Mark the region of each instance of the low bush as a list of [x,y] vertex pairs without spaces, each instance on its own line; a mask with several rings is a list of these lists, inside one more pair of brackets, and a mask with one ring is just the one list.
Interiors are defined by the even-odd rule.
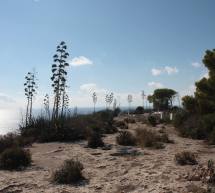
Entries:
[[141,147],[152,147],[156,146],[156,144],[158,140],[158,136],[155,131],[150,130],[146,129],[142,129],[140,128],[136,130],[136,134],[137,142]]
[[163,113],[163,115],[162,119],[159,119],[159,123],[168,124],[169,124],[173,121],[170,120],[170,113]]
[[215,113],[210,113],[212,114],[203,115],[200,117],[199,130],[202,132],[200,133],[203,139],[205,138],[212,142],[213,143],[214,128],[215,126]]
[[117,117],[121,112],[121,110],[118,106],[115,110],[114,108],[113,115],[113,117]]
[[115,121],[114,124],[115,127],[119,127],[121,129],[128,129],[128,127],[127,123],[126,123],[123,121]]
[[18,135],[16,139],[15,140],[18,146],[23,147],[27,147],[31,146],[34,141],[34,138],[32,137],[23,137],[19,135]]
[[169,136],[165,133],[159,133],[154,130],[152,130],[139,128],[136,130],[136,134],[137,144],[142,147],[151,147],[157,149],[161,148],[160,149],[164,148],[164,144],[162,143],[174,143],[173,141],[169,139]]
[[128,117],[124,119],[124,122],[127,123],[135,123],[136,122],[135,119]]
[[180,110],[175,113],[173,117],[173,124],[177,129],[182,137],[187,137],[195,139],[204,139],[206,134],[203,128],[203,127],[200,126],[200,122],[201,118],[198,116],[194,114],[193,115],[189,115],[186,111],[180,109]]
[[[208,181],[207,182],[212,184],[215,185],[215,170],[214,161],[212,160],[208,160],[207,168],[208,166],[207,170],[208,172],[207,173],[205,172],[207,175],[208,176],[205,176]],[[208,177],[209,175],[209,179]]]
[[14,133],[8,133],[8,134],[1,136],[0,137],[0,153],[4,151],[5,149],[15,147],[22,147],[29,146],[33,143],[33,139],[30,137],[26,137],[26,138]]
[[153,126],[154,128],[157,124],[157,121],[155,116],[151,116],[151,114],[148,118],[148,120],[149,124]]
[[11,148],[9,148],[3,151],[0,156],[0,168],[3,169],[8,170],[12,170],[21,169],[21,168],[29,166],[31,163],[31,155],[28,151],[21,148],[15,147]]
[[209,139],[209,144],[211,145],[215,145],[215,126],[213,130],[210,134]]
[[159,141],[165,143],[174,143],[174,141],[170,139],[169,140],[169,135],[166,133],[161,133],[158,138],[159,138]]
[[193,153],[188,151],[184,151],[180,153],[177,153],[175,156],[175,161],[180,165],[196,165],[198,163],[196,159],[196,155]]
[[208,164],[206,165],[201,164],[193,168],[192,172],[189,172],[187,176],[185,177],[190,181],[202,181],[202,183],[206,183],[208,184],[208,188],[212,188],[210,192],[209,190],[208,193],[214,193],[215,183],[215,172],[214,161],[212,160],[208,160]]
[[78,182],[84,179],[83,174],[82,176],[83,164],[78,161],[72,160],[74,159],[71,159],[64,161],[63,165],[57,170],[53,173],[53,182],[61,184],[73,184]]
[[118,132],[118,131],[117,127],[112,123],[114,122],[105,122],[103,125],[102,129],[103,128],[102,130],[101,128],[101,132],[105,134],[113,134],[117,132]]
[[135,110],[135,114],[143,114],[144,112],[144,108],[140,106],[138,106]]
[[99,129],[95,128],[93,129],[91,129],[90,133],[89,131],[88,140],[88,147],[92,148],[103,147],[104,145],[104,143],[102,139],[101,135],[99,131]]
[[214,144],[215,142],[215,134],[213,133],[215,122],[215,114],[213,113],[205,115],[191,114],[189,114],[185,111],[181,109],[174,114],[174,116],[173,123],[179,132],[181,136],[185,137],[189,137],[195,139],[207,139],[210,144]]
[[165,147],[165,145],[161,142],[156,142],[153,146],[154,149],[164,149]]
[[120,145],[128,146],[132,146],[136,144],[136,140],[135,138],[130,132],[126,131],[120,131],[118,136],[116,138],[116,142]]
[[1,136],[0,137],[0,153],[4,151],[6,149],[11,147],[16,146],[16,143],[14,139],[15,139],[15,135],[11,133],[9,133],[9,134]]
[[114,111],[103,111],[97,112],[93,114],[84,115],[70,116],[61,117],[57,120],[53,121],[49,120],[44,117],[38,117],[32,120],[28,126],[24,126],[20,127],[22,137],[33,137],[34,141],[43,142],[50,142],[55,141],[68,142],[86,139],[86,130],[95,126],[99,128],[101,133],[111,134],[117,132],[117,128],[113,126]]

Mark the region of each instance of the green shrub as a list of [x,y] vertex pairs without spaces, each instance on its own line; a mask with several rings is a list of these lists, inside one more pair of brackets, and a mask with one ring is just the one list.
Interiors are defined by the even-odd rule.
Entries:
[[185,111],[180,109],[180,110],[175,113],[174,116],[173,123],[179,132],[181,136],[185,137],[189,137],[195,139],[207,139],[210,144],[215,144],[215,135],[213,129],[214,131],[215,119],[215,113],[208,114],[204,115],[193,114],[189,114]]
[[144,112],[144,108],[142,106],[138,106],[135,110],[135,114],[143,114]]
[[84,178],[82,174],[83,166],[79,161],[72,160],[74,159],[70,159],[65,161],[64,161],[63,165],[57,170],[53,173],[53,180],[55,183],[64,184],[73,184],[78,182],[84,179]]
[[182,151],[184,152],[178,153],[175,155],[175,161],[180,165],[195,165],[199,162],[197,162],[195,154],[191,152],[187,151]]
[[179,127],[181,126],[188,117],[189,115],[186,111],[182,109],[179,109],[175,111],[173,118],[173,125],[178,128]]
[[203,139],[206,137],[206,133],[205,130],[200,124],[201,117],[195,114],[190,115],[185,111],[180,109],[180,110],[175,113],[173,119],[173,123],[175,127],[176,127],[179,132],[179,134],[183,137],[189,137],[195,139]]
[[209,139],[209,144],[214,145],[215,145],[215,126],[213,130],[210,134]]
[[154,127],[157,125],[157,121],[155,116],[151,116],[151,114],[148,118],[148,121],[150,124],[151,125]]
[[200,129],[204,132],[202,132],[203,138],[207,138],[208,139],[212,133],[215,125],[215,113],[211,113],[213,114],[202,115],[200,118],[200,121],[199,128],[202,128]]
[[120,145],[128,146],[132,146],[136,144],[136,140],[135,138],[130,132],[126,131],[120,131],[118,136],[116,138],[116,142]]
[[21,169],[21,168],[29,166],[31,163],[31,156],[29,152],[25,150],[21,149],[23,148],[13,147],[15,148],[9,148],[2,152],[0,156],[0,168],[3,169],[10,170]]
[[88,141],[88,147],[93,148],[102,147],[104,146],[104,142],[103,141],[100,132],[99,134],[99,129],[93,128],[95,129],[93,129],[89,132]]
[[182,97],[182,104],[186,111],[188,111],[190,113],[195,113],[197,110],[197,105],[198,107],[197,100],[192,96],[187,96],[189,95]]

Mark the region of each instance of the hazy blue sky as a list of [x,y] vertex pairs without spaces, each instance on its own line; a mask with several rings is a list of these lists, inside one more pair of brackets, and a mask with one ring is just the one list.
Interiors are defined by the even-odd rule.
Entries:
[[52,59],[57,45],[62,39],[67,43],[70,54],[69,92],[71,99],[71,106],[92,106],[91,93],[95,90],[99,95],[98,106],[104,104],[103,95],[112,90],[116,96],[120,96],[121,104],[126,105],[127,94],[133,94],[134,98],[133,105],[141,104],[140,90],[145,90],[146,94],[150,94],[155,88],[162,87],[173,88],[182,95],[193,92],[193,83],[207,73],[206,69],[200,64],[205,50],[215,48],[215,1],[211,0],[0,0],[0,7],[0,109],[23,107],[24,99],[23,89],[24,75],[35,67],[38,73],[39,85],[38,96],[35,101],[37,107],[41,106],[43,96],[47,93],[52,94],[50,78]]

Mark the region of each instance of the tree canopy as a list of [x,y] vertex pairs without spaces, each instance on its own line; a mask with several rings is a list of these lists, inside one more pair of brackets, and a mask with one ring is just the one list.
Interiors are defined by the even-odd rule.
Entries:
[[161,88],[163,89],[157,89],[155,90],[153,95],[148,96],[148,99],[150,103],[153,103],[153,107],[158,110],[167,110],[171,108],[172,106],[174,96],[178,93],[174,90],[166,88]]
[[196,88],[195,97],[197,101],[198,105],[199,112],[202,114],[214,113],[215,111],[215,49],[211,50],[213,51],[207,50],[203,60],[204,65],[208,68],[209,73],[207,74],[209,75],[207,78],[205,77],[200,80],[201,81],[196,82]]

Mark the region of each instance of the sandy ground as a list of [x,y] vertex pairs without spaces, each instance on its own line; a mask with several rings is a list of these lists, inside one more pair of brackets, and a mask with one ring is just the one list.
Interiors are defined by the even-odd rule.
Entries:
[[[209,147],[205,145],[203,141],[182,138],[177,135],[175,129],[167,125],[166,129],[169,134],[170,138],[174,140],[176,144],[166,144],[165,149],[158,150],[148,149],[142,149],[135,147],[141,154],[137,156],[115,156],[109,155],[117,152],[121,147],[115,143],[115,135],[107,135],[104,138],[105,143],[113,145],[111,150],[94,149],[86,148],[86,141],[74,143],[56,143],[34,144],[30,149],[33,161],[32,166],[23,171],[12,172],[6,171],[0,171],[0,193],[60,193],[121,193],[125,192],[140,193],[182,193],[197,192],[196,187],[206,188],[206,185],[199,181],[193,182],[187,181],[184,177],[187,173],[192,171],[193,166],[179,166],[175,163],[174,158],[175,153],[185,150],[189,150],[198,154],[198,160],[200,164],[206,164],[209,159],[215,160],[215,147]],[[62,185],[53,184],[50,179],[52,172],[58,168],[65,159],[76,158],[82,162],[84,166],[83,174],[87,180],[78,186]],[[137,127],[145,127],[141,123],[129,124],[129,129],[133,130]]]

